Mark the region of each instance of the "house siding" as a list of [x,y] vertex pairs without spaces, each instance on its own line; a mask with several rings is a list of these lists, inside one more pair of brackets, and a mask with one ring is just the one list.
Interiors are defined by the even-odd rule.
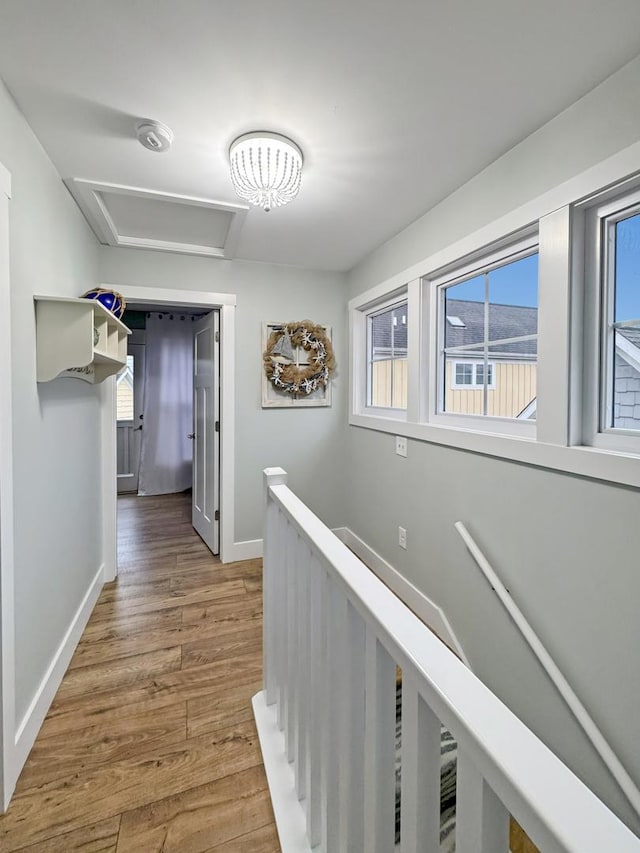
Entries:
[[640,373],[617,354],[615,360],[615,372],[616,378],[614,396],[614,422],[616,428],[640,430]]

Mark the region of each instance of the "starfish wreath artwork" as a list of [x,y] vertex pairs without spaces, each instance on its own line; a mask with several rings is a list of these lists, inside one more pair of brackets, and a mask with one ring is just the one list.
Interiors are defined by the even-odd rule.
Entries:
[[[326,387],[336,368],[336,364],[332,344],[323,326],[304,321],[287,323],[271,331],[263,357],[265,374],[275,387],[291,395],[309,395],[320,387]],[[297,365],[295,358],[296,348],[301,348],[310,354],[309,364]]]

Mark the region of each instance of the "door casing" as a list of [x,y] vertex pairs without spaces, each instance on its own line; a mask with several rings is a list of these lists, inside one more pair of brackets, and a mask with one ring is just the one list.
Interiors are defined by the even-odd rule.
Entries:
[[[219,309],[220,315],[220,556],[224,563],[247,558],[243,546],[234,542],[235,440],[235,317],[236,295],[153,287],[136,287],[111,282],[100,286],[114,288],[120,292],[131,307],[141,304],[148,304],[200,308],[207,310]],[[115,378],[111,377],[102,384],[102,435],[103,553],[105,582],[113,581],[117,574],[117,491],[116,466]]]
[[[214,310],[194,324],[193,333],[193,468],[192,519],[193,527],[214,555],[219,553],[219,432],[215,429],[219,416],[219,312]],[[204,349],[205,358],[200,357]]]

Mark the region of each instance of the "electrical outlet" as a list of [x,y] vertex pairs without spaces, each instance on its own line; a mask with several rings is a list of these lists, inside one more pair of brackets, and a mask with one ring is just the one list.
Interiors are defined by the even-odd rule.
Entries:
[[398,530],[398,543],[400,547],[406,550],[407,548],[407,532],[405,528],[399,525]]
[[396,454],[403,457],[407,457],[407,441],[406,437],[402,436],[396,436]]

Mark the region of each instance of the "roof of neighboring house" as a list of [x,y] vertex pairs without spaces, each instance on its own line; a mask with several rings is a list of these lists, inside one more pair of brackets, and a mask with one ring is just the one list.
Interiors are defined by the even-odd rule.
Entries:
[[407,323],[398,322],[394,328],[392,325],[392,318],[391,311],[375,316],[372,328],[372,334],[374,351],[379,350],[389,350],[391,347],[391,337],[392,327],[394,330],[394,349],[406,352],[407,348]]
[[[450,318],[459,318],[464,324],[464,328],[445,320],[445,344],[447,348],[471,344],[482,344],[484,337],[484,303],[473,301],[446,299],[446,316]],[[522,336],[537,334],[537,308],[498,304],[489,304],[489,341],[497,341]],[[526,355],[535,355],[537,351],[537,340],[530,340],[489,347],[489,354]],[[478,348],[461,353],[469,356],[478,355],[483,351],[479,345]]]
[[[476,357],[481,354],[481,347],[484,337],[484,303],[473,301],[446,299],[446,316],[453,319],[458,318],[463,325],[454,325],[450,322],[445,322],[446,348],[478,343],[478,348],[457,354],[461,357]],[[498,341],[522,336],[535,335],[537,331],[537,308],[498,304],[489,304],[489,330],[490,340]],[[391,346],[391,333],[394,328],[394,350],[407,351],[407,325],[400,322],[393,328],[392,323],[392,314],[391,311],[375,316],[372,330],[374,351],[389,350]],[[537,354],[537,340],[529,340],[489,347],[489,354],[505,354],[511,356],[529,356]],[[639,343],[640,343],[640,330],[637,331]]]
[[627,340],[636,347],[640,349],[640,328],[623,328],[618,330],[618,334],[622,335]]

